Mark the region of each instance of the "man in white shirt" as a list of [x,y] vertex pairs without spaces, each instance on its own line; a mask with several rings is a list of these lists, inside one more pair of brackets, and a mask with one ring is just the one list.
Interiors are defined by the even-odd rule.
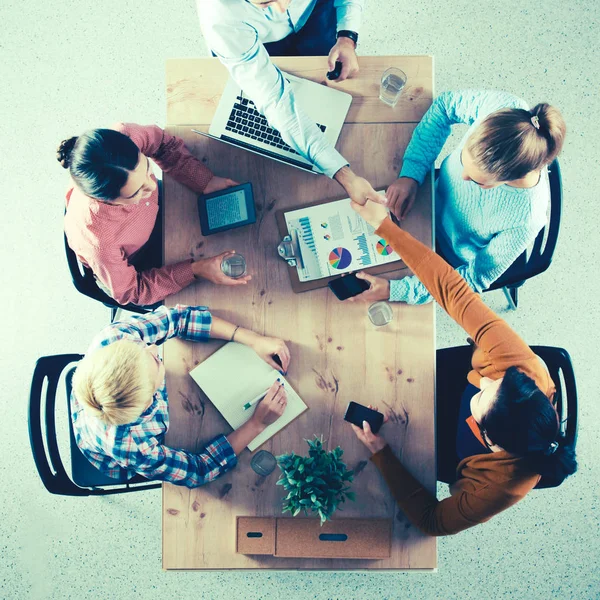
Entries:
[[364,0],[197,0],[201,29],[209,48],[228,69],[233,79],[254,102],[257,108],[280,133],[286,143],[319,168],[323,173],[339,182],[353,200],[362,204],[368,199],[385,202],[375,191],[368,181],[353,172],[346,161],[325,138],[318,126],[296,105],[292,88],[275,65],[271,61],[269,55],[323,55],[328,53],[329,69],[333,71],[337,60],[343,65],[338,82],[358,72],[358,63],[355,51],[363,8]]

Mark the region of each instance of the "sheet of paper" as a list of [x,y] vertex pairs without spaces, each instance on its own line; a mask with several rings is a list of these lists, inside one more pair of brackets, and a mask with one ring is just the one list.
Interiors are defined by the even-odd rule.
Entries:
[[283,376],[268,365],[250,348],[232,341],[224,346],[190,372],[191,376],[223,416],[233,429],[237,429],[253,415],[256,406],[244,411],[244,405],[268,389],[278,377],[284,382],[287,393],[287,406],[282,416],[267,428],[247,446],[249,450],[253,451],[269,439],[306,410],[307,406]]
[[350,207],[350,198],[287,212],[285,216],[288,231],[295,229],[298,233],[303,266],[298,265],[298,275],[301,282],[323,278],[400,260],[399,256],[392,249],[383,238],[375,234],[375,230]]

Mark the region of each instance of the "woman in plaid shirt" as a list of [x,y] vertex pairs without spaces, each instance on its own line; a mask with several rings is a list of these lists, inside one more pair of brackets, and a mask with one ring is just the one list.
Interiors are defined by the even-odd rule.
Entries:
[[[165,370],[156,348],[172,336],[195,342],[211,338],[232,340],[249,346],[273,368],[286,372],[290,361],[289,349],[282,340],[261,335],[212,316],[207,307],[190,307],[178,305],[174,308],[161,307],[152,312],[111,324],[94,339],[86,355],[79,364],[73,378],[72,417],[77,445],[92,464],[109,476],[117,477],[120,469],[126,469],[131,475],[140,474],[148,479],[164,481],[193,488],[213,480],[237,465],[237,456],[261,432],[283,414],[287,401],[283,385],[276,382],[258,405],[251,419],[228,436],[220,435],[197,453],[170,448],[162,443],[169,424]],[[274,360],[273,355],[279,356],[281,367]]]

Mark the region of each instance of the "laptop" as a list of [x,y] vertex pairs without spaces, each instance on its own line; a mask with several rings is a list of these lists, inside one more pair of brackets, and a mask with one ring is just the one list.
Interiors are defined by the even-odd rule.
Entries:
[[[322,173],[319,169],[286,144],[277,130],[269,126],[265,117],[259,113],[254,104],[230,77],[219,103],[208,133],[193,129],[195,133],[230,144],[315,174]],[[352,95],[286,73],[282,73],[292,86],[297,104],[301,107],[304,113],[314,120],[332,146],[336,144],[352,100]]]

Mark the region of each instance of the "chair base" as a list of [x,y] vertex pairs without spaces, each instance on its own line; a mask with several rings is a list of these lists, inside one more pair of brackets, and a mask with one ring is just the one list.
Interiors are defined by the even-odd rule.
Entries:
[[509,309],[516,310],[518,306],[518,287],[503,287],[502,290],[507,300],[509,305]]

